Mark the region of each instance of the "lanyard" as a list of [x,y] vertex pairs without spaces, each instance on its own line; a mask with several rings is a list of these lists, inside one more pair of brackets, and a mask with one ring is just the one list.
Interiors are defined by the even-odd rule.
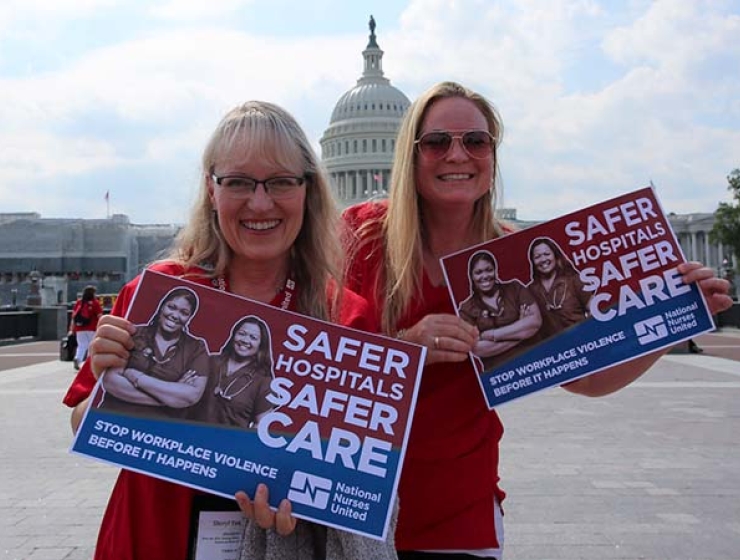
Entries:
[[[290,307],[296,288],[296,283],[289,275],[282,290],[283,294],[283,299],[279,306],[281,309],[286,310]],[[212,279],[212,285],[221,291],[226,292],[228,291],[228,285],[225,276],[219,276],[216,278]]]

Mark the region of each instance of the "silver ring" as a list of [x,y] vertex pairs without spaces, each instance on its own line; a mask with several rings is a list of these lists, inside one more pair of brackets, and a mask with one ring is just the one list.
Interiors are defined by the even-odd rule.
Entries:
[[437,350],[439,349],[439,338],[440,337],[436,336],[434,338],[434,349]]

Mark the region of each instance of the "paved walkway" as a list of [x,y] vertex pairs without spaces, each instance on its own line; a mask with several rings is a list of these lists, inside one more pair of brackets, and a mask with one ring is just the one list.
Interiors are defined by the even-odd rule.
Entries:
[[[500,410],[506,429],[502,452],[502,482],[509,495],[506,501],[506,560],[740,560],[740,361],[740,334],[720,332],[696,339],[705,352],[699,355],[675,353],[663,357],[650,372],[627,389],[604,399],[586,399],[556,389],[504,405]],[[69,454],[68,410],[59,402],[74,373],[70,363],[57,361],[57,343],[33,343],[0,348],[0,395],[4,403],[0,415],[0,560],[83,560],[91,557],[99,522],[117,469]]]

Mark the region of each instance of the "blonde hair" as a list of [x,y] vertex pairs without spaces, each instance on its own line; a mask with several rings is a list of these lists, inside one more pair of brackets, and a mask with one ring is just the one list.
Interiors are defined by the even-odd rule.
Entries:
[[[204,150],[199,191],[188,223],[179,233],[170,257],[187,268],[197,266],[205,267],[207,277],[225,277],[233,252],[221,233],[216,214],[209,195],[208,180],[219,158],[234,149],[241,149],[248,158],[284,166],[300,166],[306,179],[306,194],[303,223],[290,253],[290,271],[298,286],[296,308],[301,313],[323,319],[335,318],[338,308],[338,298],[341,291],[342,251],[338,235],[338,212],[332,198],[328,179],[302,128],[288,112],[275,104],[259,101],[249,101],[234,108],[225,115],[213,133]],[[327,305],[327,285],[335,287],[332,291],[337,305]]]
[[494,209],[497,187],[498,165],[495,149],[501,141],[503,130],[500,118],[496,110],[486,98],[459,84],[452,82],[440,82],[426,91],[411,104],[402,121],[397,138],[391,179],[388,211],[382,227],[385,252],[384,292],[386,296],[386,304],[383,311],[382,322],[383,332],[395,333],[398,322],[416,294],[421,291],[423,264],[423,240],[424,226],[421,216],[421,204],[415,181],[415,142],[429,108],[440,99],[454,97],[467,99],[474,103],[484,116],[488,124],[488,131],[495,137],[491,188],[474,205],[472,226],[479,243],[503,234],[501,223],[495,217]]

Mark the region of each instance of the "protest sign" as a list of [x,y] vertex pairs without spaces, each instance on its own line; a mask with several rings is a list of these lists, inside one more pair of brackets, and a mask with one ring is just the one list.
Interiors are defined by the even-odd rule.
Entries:
[[698,285],[685,285],[675,267],[686,260],[652,188],[641,189],[527,229],[443,257],[441,261],[450,294],[459,316],[478,327],[481,338],[471,354],[489,408],[599,371],[610,366],[677,343],[715,328]]
[[[231,498],[240,489],[253,496],[259,482],[267,483],[271,505],[276,507],[283,498],[291,500],[295,516],[377,539],[386,539],[425,355],[423,347],[313,319],[181,279],[145,270],[126,318],[138,326],[131,358],[124,370],[108,370],[97,384],[90,405],[72,445],[72,450],[128,469]],[[165,339],[173,343],[168,349],[160,347]]]

